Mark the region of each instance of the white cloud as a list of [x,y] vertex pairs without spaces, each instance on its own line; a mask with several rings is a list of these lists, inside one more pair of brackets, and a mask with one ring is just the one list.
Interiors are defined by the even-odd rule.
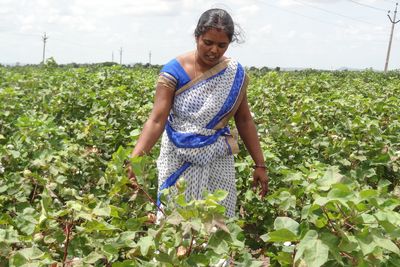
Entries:
[[83,9],[86,10],[90,10],[91,14],[97,17],[104,17],[124,15],[147,16],[151,16],[156,15],[158,16],[167,15],[171,16],[176,15],[179,10],[179,1],[153,0],[141,1],[121,0],[117,1],[99,0],[88,0],[82,1],[76,0],[72,3],[75,7],[75,10]]
[[288,32],[284,34],[283,33],[283,37],[286,39],[292,39],[296,37],[297,37],[297,32],[294,30],[292,30]]
[[248,20],[252,18],[252,16],[254,16],[259,12],[260,8],[258,5],[254,4],[249,4],[241,6],[240,6],[234,14],[234,18],[238,24],[246,24]]

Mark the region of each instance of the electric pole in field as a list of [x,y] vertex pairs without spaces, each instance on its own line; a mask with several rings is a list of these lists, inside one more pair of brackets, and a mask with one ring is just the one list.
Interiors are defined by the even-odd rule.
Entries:
[[43,53],[42,64],[46,63],[45,62],[45,56],[46,42],[49,37],[46,35],[46,34],[45,32],[43,37],[42,35],[43,45]]
[[152,57],[151,51],[149,51],[149,63],[151,66],[151,55]]
[[112,50],[112,61],[110,62],[114,62],[114,52]]
[[121,46],[120,51],[120,65],[122,65],[122,54],[123,50]]
[[393,35],[395,24],[397,24],[400,20],[396,21],[396,17],[397,11],[398,3],[396,3],[396,7],[394,13],[393,20],[390,15],[389,16],[390,11],[388,11],[388,15],[387,15],[392,25],[391,30],[390,38],[389,43],[386,60],[385,65],[384,72],[387,72],[389,59],[390,55],[391,46]]

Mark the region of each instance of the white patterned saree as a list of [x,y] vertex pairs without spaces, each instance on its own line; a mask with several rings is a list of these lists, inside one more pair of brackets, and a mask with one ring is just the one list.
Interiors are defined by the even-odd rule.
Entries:
[[[157,166],[159,174],[159,192],[164,189],[175,185],[178,179],[182,177],[186,180],[185,196],[187,200],[192,198],[201,199],[204,189],[211,193],[218,189],[222,189],[228,191],[228,196],[221,204],[225,206],[227,216],[233,217],[235,212],[236,198],[236,189],[233,154],[238,152],[237,143],[228,126],[228,120],[234,115],[242,100],[248,83],[248,78],[243,67],[237,61],[226,59],[199,77],[190,81],[175,91],[175,98],[162,139],[160,155],[157,161]],[[177,84],[176,77],[170,73],[161,71],[159,82]],[[158,197],[158,204],[161,204]]]

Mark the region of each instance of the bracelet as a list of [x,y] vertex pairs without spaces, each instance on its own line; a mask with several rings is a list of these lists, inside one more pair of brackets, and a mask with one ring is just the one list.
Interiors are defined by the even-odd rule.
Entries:
[[264,165],[258,165],[256,164],[252,166],[254,169],[258,168],[262,168],[266,169],[268,167]]

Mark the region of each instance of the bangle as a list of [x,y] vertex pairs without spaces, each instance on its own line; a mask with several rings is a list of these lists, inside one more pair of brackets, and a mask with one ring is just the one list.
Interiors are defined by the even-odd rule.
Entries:
[[256,164],[252,166],[254,169],[258,168],[262,168],[266,169],[267,167],[264,165],[260,165]]

